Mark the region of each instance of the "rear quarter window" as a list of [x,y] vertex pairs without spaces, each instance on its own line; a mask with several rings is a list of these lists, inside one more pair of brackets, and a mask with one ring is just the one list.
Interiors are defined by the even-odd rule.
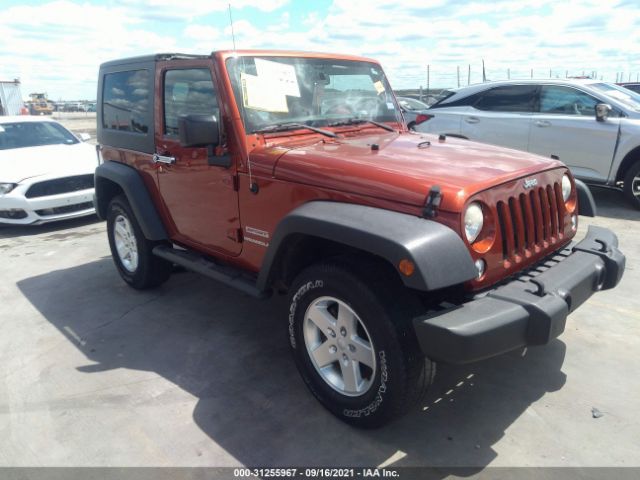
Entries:
[[490,111],[511,112],[533,112],[537,89],[537,85],[510,85],[508,86],[496,87],[484,93],[477,102],[474,107],[480,110]]
[[102,127],[106,129],[147,134],[150,128],[149,121],[150,97],[151,93],[149,88],[150,74],[146,69],[108,73],[104,75],[102,121]]

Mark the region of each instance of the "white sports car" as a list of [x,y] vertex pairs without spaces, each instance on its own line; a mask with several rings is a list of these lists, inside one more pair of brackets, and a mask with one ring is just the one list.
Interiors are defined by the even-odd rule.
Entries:
[[97,156],[95,147],[83,142],[88,139],[87,133],[77,137],[57,122],[39,117],[18,116],[20,117],[0,117],[0,224],[38,224],[93,214],[94,172],[97,165]]

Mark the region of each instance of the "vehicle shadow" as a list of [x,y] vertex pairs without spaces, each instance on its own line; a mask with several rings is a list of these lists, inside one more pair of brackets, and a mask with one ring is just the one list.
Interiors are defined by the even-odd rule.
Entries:
[[590,186],[597,208],[597,215],[614,219],[631,220],[640,220],[640,210],[629,204],[620,191],[608,188],[594,186]]
[[471,467],[471,473],[481,470],[498,456],[492,446],[504,436],[506,429],[534,403],[547,393],[561,388],[566,379],[562,371],[566,345],[557,339],[545,347],[530,349],[524,357],[519,351],[469,366],[440,366],[437,379],[421,409],[384,428],[370,431],[354,429],[334,418],[319,405],[304,386],[288,353],[286,324],[283,320],[286,303],[281,297],[264,303],[191,273],[175,274],[166,285],[154,291],[138,292],[123,285],[108,257],[94,262],[25,279],[17,283],[20,290],[39,312],[87,358],[75,368],[84,374],[93,375],[119,368],[152,371],[198,398],[192,417],[200,429],[241,463],[252,466],[377,466],[385,463],[395,466],[439,466],[437,475],[448,476],[447,467]]
[[84,217],[47,223],[40,225],[16,225],[0,224],[0,239],[5,239],[37,235],[45,233],[56,232],[63,232],[66,230],[72,230],[83,226],[100,223],[102,221],[95,215],[89,215]]

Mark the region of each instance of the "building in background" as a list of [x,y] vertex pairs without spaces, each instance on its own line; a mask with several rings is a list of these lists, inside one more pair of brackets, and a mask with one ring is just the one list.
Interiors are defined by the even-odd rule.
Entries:
[[11,81],[4,81],[0,80],[0,115],[19,115],[22,113],[23,103],[19,80],[16,79]]

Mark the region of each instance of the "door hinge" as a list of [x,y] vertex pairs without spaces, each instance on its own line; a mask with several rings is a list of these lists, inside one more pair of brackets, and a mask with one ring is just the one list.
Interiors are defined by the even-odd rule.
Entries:
[[227,232],[227,237],[233,241],[237,243],[241,243],[243,239],[242,234],[242,229],[240,228],[232,228],[234,229],[229,229]]
[[234,191],[238,191],[239,189],[239,180],[237,175],[230,175],[223,177],[223,183],[226,185],[231,187]]

